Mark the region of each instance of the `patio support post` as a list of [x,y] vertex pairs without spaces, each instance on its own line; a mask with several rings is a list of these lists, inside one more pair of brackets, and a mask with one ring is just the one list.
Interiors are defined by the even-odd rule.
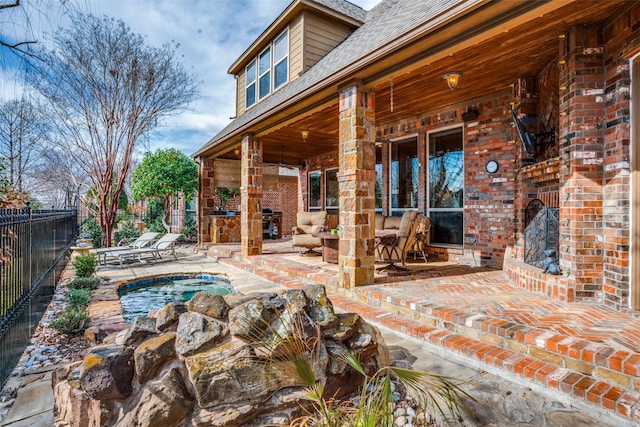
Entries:
[[[622,302],[619,295],[607,295],[607,290],[602,288],[603,274],[603,239],[608,239],[603,233],[603,161],[605,106],[605,57],[601,37],[601,28],[594,26],[574,26],[560,42],[560,119],[559,144],[561,163],[559,176],[560,190],[560,263],[563,273],[568,277],[568,287],[565,295],[558,295],[564,301],[601,302],[604,297],[604,304],[611,306]],[[608,249],[627,243],[617,239],[622,236],[615,236]]]
[[206,158],[199,158],[199,185],[197,201],[198,231],[198,243],[211,242],[210,227],[211,221],[210,214],[211,210],[215,207],[213,194],[214,182],[214,159]]
[[262,178],[263,152],[262,140],[255,138],[252,134],[243,135],[242,141],[241,178],[241,248],[243,257],[262,254],[262,197],[263,193]]
[[340,220],[341,230],[339,252],[339,285],[343,288],[352,288],[373,283],[375,266],[374,257],[375,177],[375,95],[362,87],[361,83],[356,81],[348,84],[340,89],[339,114],[339,171],[338,175]]

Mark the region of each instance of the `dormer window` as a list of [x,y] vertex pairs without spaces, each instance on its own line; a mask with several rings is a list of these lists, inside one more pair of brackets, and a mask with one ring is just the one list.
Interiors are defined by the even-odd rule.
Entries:
[[288,29],[282,33],[254,59],[247,65],[245,73],[245,103],[246,109],[267,96],[274,90],[282,86],[288,82],[289,52],[289,34]]

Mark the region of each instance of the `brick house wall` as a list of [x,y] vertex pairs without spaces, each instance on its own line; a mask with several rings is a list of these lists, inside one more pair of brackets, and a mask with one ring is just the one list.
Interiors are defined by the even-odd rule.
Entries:
[[[458,124],[463,126],[464,168],[465,179],[464,226],[464,248],[455,248],[430,246],[428,251],[430,259],[459,260],[469,258],[478,265],[501,269],[506,246],[514,244],[514,214],[515,178],[513,162],[514,155],[513,130],[512,121],[509,111],[512,95],[510,91],[506,90],[491,95],[442,109],[428,112],[418,117],[407,118],[377,129],[378,138],[387,141],[418,134],[419,184],[418,211],[426,212],[426,176],[427,132]],[[470,108],[476,108],[479,112],[478,119],[464,123],[461,115]],[[485,171],[485,163],[491,159],[497,160],[500,166],[497,173],[490,175]]]
[[[630,60],[640,52],[640,29],[637,24],[640,16],[640,5],[636,4],[617,19],[602,29],[604,41],[604,114],[602,126],[604,137],[602,173],[603,177],[603,292],[604,304],[616,309],[627,307],[629,302],[631,241],[630,236],[631,221],[630,210],[631,205],[630,170],[630,148],[631,130],[630,89],[631,83]],[[635,120],[639,120],[636,112]]]

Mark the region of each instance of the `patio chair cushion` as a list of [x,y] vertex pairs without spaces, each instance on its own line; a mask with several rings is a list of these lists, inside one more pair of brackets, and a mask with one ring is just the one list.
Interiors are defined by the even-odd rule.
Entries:
[[297,228],[303,232],[299,234],[311,234],[316,233],[320,231],[324,231],[326,227],[327,221],[327,211],[319,211],[315,212],[297,212]]
[[317,211],[313,212],[297,212],[297,223],[293,230],[292,237],[292,244],[294,248],[297,247],[311,249],[322,246],[322,241],[319,237],[314,237],[313,234],[323,231],[326,231],[327,221],[327,211]]
[[408,252],[413,246],[415,235],[418,225],[418,211],[405,211],[399,223],[399,227],[396,235],[388,238],[377,239],[375,250],[376,262],[389,262],[391,267],[396,263],[400,263],[404,266],[406,261],[406,257]]
[[402,217],[390,216],[386,216],[379,214],[375,214],[375,225],[376,235],[385,233],[378,233],[384,230],[397,230],[400,228]]

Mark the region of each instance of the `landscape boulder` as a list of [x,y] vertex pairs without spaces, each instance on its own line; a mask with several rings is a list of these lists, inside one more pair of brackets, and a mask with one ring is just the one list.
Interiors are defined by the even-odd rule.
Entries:
[[353,352],[369,375],[388,363],[388,353],[379,331],[355,314],[336,314],[323,286],[306,286],[302,289],[273,293],[262,292],[252,295],[227,295],[223,297],[197,292],[194,302],[169,304],[157,312],[157,318],[142,317],[107,343],[91,348],[80,365],[60,369],[54,377],[54,392],[56,425],[93,426],[217,426],[221,427],[287,425],[314,407],[303,395],[310,380],[296,373],[294,360],[307,362],[316,382],[324,384],[325,398],[341,398],[359,389],[363,377],[347,365],[343,357],[346,351]]

